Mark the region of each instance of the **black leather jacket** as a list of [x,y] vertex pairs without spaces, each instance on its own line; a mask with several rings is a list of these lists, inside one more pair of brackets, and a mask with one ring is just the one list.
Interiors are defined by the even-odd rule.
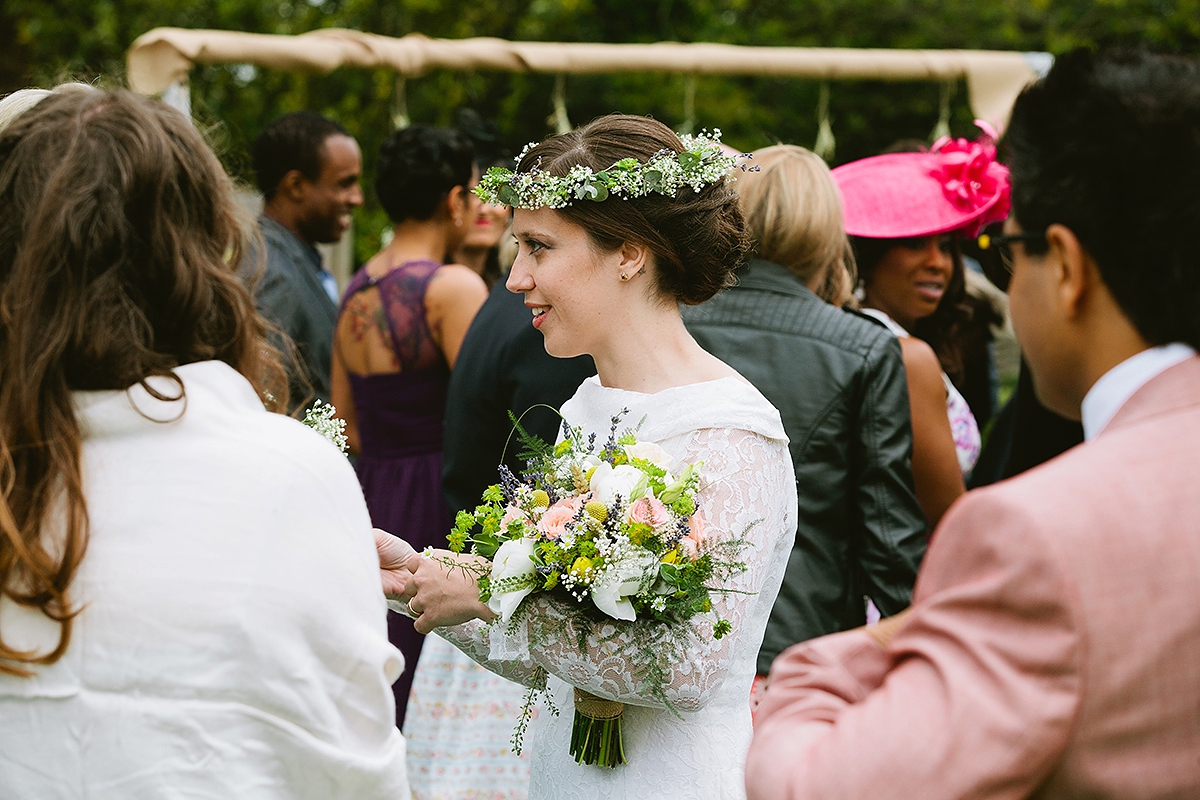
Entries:
[[796,544],[759,653],[758,672],[766,673],[776,655],[796,642],[862,625],[865,620],[864,595],[871,598],[885,617],[906,608],[926,545],[926,522],[914,494],[911,470],[911,423],[905,374],[898,340],[870,318],[826,304],[781,265],[754,259],[739,272],[739,284],[700,306],[684,309],[684,322],[699,344],[747,377],[779,410],[788,436],[797,479],[798,517]]

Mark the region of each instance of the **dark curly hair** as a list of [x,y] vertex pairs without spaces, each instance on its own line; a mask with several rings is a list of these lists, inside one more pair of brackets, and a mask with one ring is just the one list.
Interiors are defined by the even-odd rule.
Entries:
[[[929,344],[937,356],[942,368],[956,384],[961,384],[965,377],[965,361],[968,352],[977,350],[989,336],[989,326],[1003,322],[996,311],[986,302],[973,297],[967,293],[961,247],[962,240],[956,236],[949,236],[950,254],[953,264],[950,280],[934,313],[917,321],[911,333]],[[892,247],[911,245],[924,241],[922,237],[915,240],[850,237],[860,277],[864,283],[868,282],[885,255]]]
[[[1059,57],[1046,77],[1025,89],[1016,102],[1005,139],[1013,182],[1013,213],[1025,231],[1038,232],[1057,222],[1073,231],[1097,265],[1106,286],[1138,332],[1153,346],[1178,341],[1200,348],[1200,257],[1194,240],[1200,221],[1200,61],[1136,52],[1093,53],[1082,49]],[[1029,253],[1044,253],[1044,245],[1026,243]]]
[[271,200],[284,176],[292,170],[297,170],[310,181],[317,181],[320,177],[323,161],[323,151],[326,140],[335,135],[349,136],[348,132],[337,123],[314,112],[300,111],[287,114],[273,121],[256,137],[251,146],[251,154],[257,185],[266,200]]
[[471,181],[474,163],[474,149],[469,138],[460,131],[419,123],[392,133],[381,147],[376,172],[376,195],[392,222],[397,223],[408,219],[425,220],[432,218],[438,205],[455,186],[466,188]]
[[[567,219],[585,229],[597,247],[610,252],[628,241],[644,245],[655,255],[659,292],[689,306],[702,303],[732,284],[734,272],[747,257],[749,241],[735,191],[723,181],[706,187],[697,193],[687,188],[673,198],[654,194],[628,200],[611,199],[601,202],[582,201],[557,210]],[[521,161],[517,171],[543,169],[556,176],[565,176],[573,166],[582,165],[598,172],[624,158],[635,157],[642,163],[664,149],[682,153],[683,146],[676,134],[663,124],[647,117],[614,114],[601,117],[570,133],[551,137],[530,150]]]

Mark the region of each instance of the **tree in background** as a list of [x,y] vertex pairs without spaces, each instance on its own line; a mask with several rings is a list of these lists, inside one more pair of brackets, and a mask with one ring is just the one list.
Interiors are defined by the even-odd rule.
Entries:
[[[1121,45],[1192,54],[1200,52],[1200,0],[937,0],[475,0],[132,0],[6,0],[0,7],[0,94],[29,85],[49,85],[66,78],[121,84],[126,49],[140,33],[161,26],[294,34],[325,27],[341,27],[398,37],[414,31],[441,38],[492,36],[517,40],[622,42],[707,41],[746,45],[995,49],[1059,53],[1081,45]],[[194,115],[209,131],[232,175],[249,182],[248,144],[266,121],[291,110],[310,109],[339,120],[361,141],[369,186],[379,143],[391,131],[398,100],[396,75],[388,71],[344,69],[322,76],[263,70],[246,65],[197,66],[191,79]],[[964,86],[847,80],[830,84],[829,114],[837,141],[835,164],[873,154],[901,138],[929,139],[946,92],[955,135],[975,136]],[[692,85],[696,126],[721,127],[728,143],[748,151],[780,140],[812,146],[817,136],[819,83],[794,79],[697,77]],[[547,135],[554,75],[436,72],[404,83],[408,114],[414,120],[451,125],[455,108],[465,104],[496,120],[511,149]],[[611,111],[648,114],[678,127],[685,123],[686,76],[655,74],[568,76],[565,95],[571,120],[577,124]],[[360,260],[375,252],[387,220],[369,191],[367,204],[357,217],[355,250]]]

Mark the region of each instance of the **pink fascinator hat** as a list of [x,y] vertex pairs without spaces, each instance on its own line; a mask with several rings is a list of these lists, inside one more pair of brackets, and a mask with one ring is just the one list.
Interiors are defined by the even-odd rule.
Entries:
[[853,236],[891,239],[929,236],[964,229],[968,235],[974,235],[986,225],[1007,218],[1010,206],[1010,182],[1007,168],[996,162],[996,131],[986,123],[976,120],[985,135],[976,141],[945,137],[934,144],[929,152],[887,154],[854,161],[831,170],[843,197],[845,232]]

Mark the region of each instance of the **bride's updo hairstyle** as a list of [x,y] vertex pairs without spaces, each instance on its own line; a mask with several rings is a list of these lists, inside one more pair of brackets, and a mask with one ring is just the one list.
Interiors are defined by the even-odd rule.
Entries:
[[[657,269],[658,289],[663,296],[687,305],[701,304],[732,283],[734,272],[748,253],[748,239],[735,192],[727,180],[696,191],[684,185],[673,198],[653,193],[630,200],[611,195],[603,201],[578,200],[556,212],[584,229],[598,248],[609,253],[628,241],[645,246],[653,253]],[[582,165],[597,173],[630,156],[643,163],[661,151],[683,152],[683,144],[670,128],[648,117],[609,114],[569,133],[550,137],[528,151],[518,166],[518,173],[541,169],[557,177],[565,177],[573,166]]]
[[[0,135],[0,330],[0,599],[40,611],[59,626],[58,644],[47,653],[27,650],[0,628],[0,673],[30,675],[24,665],[54,663],[66,650],[75,613],[67,592],[84,554],[88,525],[81,465],[83,433],[76,417],[72,392],[87,390],[124,390],[136,385],[186,412],[185,388],[171,370],[196,361],[221,360],[242,373],[271,407],[285,408],[287,389],[278,361],[264,341],[265,325],[237,274],[247,229],[221,164],[185,115],[161,103],[127,92],[57,91],[19,115]],[[160,375],[176,383],[165,396],[146,381]]]

